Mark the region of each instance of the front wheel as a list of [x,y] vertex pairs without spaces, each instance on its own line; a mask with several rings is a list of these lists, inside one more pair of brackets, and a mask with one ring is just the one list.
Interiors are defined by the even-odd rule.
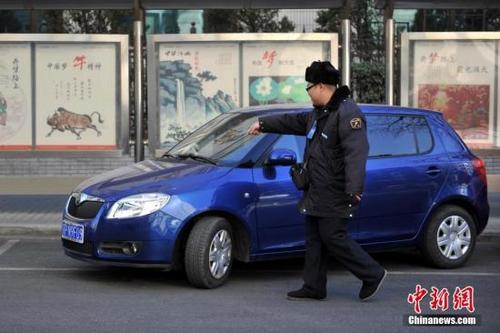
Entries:
[[443,268],[455,268],[464,265],[471,255],[475,246],[476,240],[476,227],[473,219],[469,213],[461,207],[455,206],[444,206],[437,211],[431,218],[425,229],[420,248],[424,256],[428,262],[435,266]]
[[189,235],[186,246],[185,259],[185,266],[187,278],[192,285],[201,288],[209,289],[218,287],[224,284],[229,276],[232,264],[232,252],[233,244],[232,229],[230,223],[225,219],[218,217],[208,217],[202,219],[196,223]]

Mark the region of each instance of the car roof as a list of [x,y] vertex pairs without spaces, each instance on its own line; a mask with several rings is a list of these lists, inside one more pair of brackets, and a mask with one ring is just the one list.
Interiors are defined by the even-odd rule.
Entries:
[[[427,114],[434,115],[442,115],[442,112],[427,109],[398,106],[392,106],[381,104],[358,104],[363,113],[369,114],[372,113],[397,114],[416,114],[423,115]],[[261,115],[269,113],[296,112],[306,112],[311,111],[312,107],[310,104],[271,104],[273,105],[256,106],[246,107],[232,110],[231,112],[240,112],[261,114]]]

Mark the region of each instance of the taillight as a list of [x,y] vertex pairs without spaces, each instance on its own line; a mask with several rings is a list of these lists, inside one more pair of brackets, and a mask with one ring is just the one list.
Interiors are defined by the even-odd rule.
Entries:
[[472,162],[474,167],[474,169],[479,176],[482,182],[486,185],[487,185],[487,180],[485,163],[480,158],[476,157],[475,157]]

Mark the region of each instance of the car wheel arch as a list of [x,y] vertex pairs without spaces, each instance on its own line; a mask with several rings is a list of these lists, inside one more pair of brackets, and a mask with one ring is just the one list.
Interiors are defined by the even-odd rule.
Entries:
[[435,213],[439,211],[442,207],[447,206],[457,206],[467,211],[472,217],[477,230],[479,230],[479,219],[473,204],[467,197],[459,196],[453,196],[446,199],[435,204],[426,216],[423,223],[421,223],[420,227],[417,234],[417,238],[420,242],[423,236],[423,232]]
[[205,218],[208,217],[222,217],[230,223],[234,233],[235,242],[234,259],[245,262],[249,262],[250,258],[251,238],[249,229],[239,217],[226,211],[214,210],[209,211],[205,211],[192,216],[184,224],[176,239],[173,254],[173,268],[180,271],[183,267],[185,247],[190,233],[194,226]]

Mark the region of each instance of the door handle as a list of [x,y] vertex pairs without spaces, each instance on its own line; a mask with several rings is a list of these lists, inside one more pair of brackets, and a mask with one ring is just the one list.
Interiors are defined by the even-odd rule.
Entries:
[[434,176],[438,175],[441,171],[439,168],[435,167],[429,167],[427,171],[426,170],[426,174],[430,176]]

